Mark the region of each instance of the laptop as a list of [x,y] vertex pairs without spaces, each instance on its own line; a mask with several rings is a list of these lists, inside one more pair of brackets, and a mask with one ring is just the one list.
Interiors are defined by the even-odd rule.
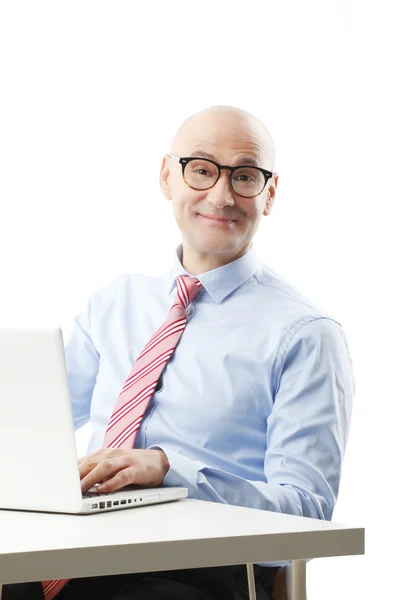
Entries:
[[87,514],[138,507],[145,505],[178,500],[188,496],[188,488],[178,487],[141,488],[137,486],[129,486],[116,492],[99,495],[93,487],[88,494],[82,495],[80,484],[77,453],[69,392],[62,331],[59,326],[29,327],[0,328],[0,509],[8,509],[78,514]]

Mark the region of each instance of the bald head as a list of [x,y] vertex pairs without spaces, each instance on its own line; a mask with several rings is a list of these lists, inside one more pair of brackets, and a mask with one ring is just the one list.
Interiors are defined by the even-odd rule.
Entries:
[[210,107],[196,113],[187,119],[181,126],[174,137],[171,146],[171,153],[181,156],[188,156],[205,145],[214,147],[215,152],[223,152],[224,149],[244,154],[249,154],[259,159],[259,165],[273,172],[275,164],[275,150],[273,140],[266,126],[252,114],[239,108],[221,105]]

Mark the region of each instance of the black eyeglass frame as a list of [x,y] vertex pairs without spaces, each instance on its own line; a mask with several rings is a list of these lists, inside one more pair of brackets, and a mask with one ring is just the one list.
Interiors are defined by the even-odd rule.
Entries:
[[[232,178],[235,171],[246,167],[256,169],[264,175],[265,182],[260,192],[258,192],[257,196],[262,193],[269,179],[273,177],[273,172],[253,165],[240,165],[233,167],[219,164],[213,160],[202,157],[179,157],[170,153],[169,156],[178,162],[182,165],[182,175],[185,182],[190,188],[199,191],[204,191],[210,189],[216,185],[221,175],[223,169],[230,170],[230,184],[235,193],[242,197],[249,198],[256,196],[246,196],[237,192],[232,183]],[[188,184],[184,175],[186,166],[193,160],[203,160],[214,164],[218,170],[218,176],[214,183],[209,188],[196,188]]]

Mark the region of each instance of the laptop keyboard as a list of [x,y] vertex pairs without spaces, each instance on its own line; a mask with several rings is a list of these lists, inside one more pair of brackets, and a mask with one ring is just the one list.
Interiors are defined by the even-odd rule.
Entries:
[[96,498],[109,495],[108,493],[104,493],[92,492],[88,491],[84,493],[82,493],[82,498]]

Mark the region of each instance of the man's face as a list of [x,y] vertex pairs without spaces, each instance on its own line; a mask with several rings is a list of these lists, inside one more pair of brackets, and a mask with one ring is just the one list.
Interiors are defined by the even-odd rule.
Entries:
[[[246,252],[263,216],[271,212],[278,177],[270,179],[262,192],[257,196],[249,198],[241,197],[231,188],[229,171],[223,169],[219,180],[212,188],[205,190],[196,190],[189,187],[182,177],[182,165],[166,155],[163,161],[161,176],[162,191],[168,199],[172,200],[175,217],[182,234],[184,253],[194,253],[203,258],[211,255],[218,256],[222,263],[232,261]],[[243,163],[243,159],[248,158],[248,163],[273,171],[273,155],[264,142],[262,133],[256,125],[241,118],[229,116],[225,118],[217,115],[209,115],[194,123],[175,140],[171,152],[180,157],[201,156],[213,159],[221,165],[234,166]]]

